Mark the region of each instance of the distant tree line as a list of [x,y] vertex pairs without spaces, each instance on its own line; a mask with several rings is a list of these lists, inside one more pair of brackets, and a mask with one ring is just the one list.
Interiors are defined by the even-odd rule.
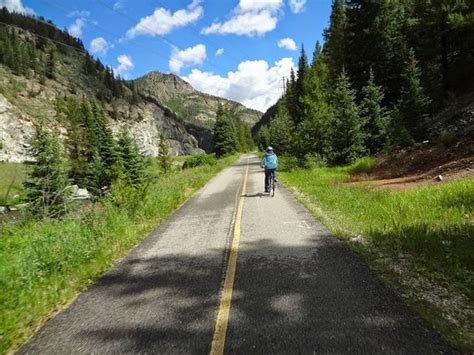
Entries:
[[219,103],[216,115],[216,119],[213,130],[214,141],[213,144],[213,152],[219,157],[220,157],[238,152],[247,152],[254,148],[255,144],[253,140],[250,125],[242,120],[235,108],[231,107],[230,108],[224,107]]
[[[46,21],[40,17],[36,17],[10,12],[4,6],[0,11],[0,63],[10,68],[15,74],[25,76],[36,75],[42,84],[47,79],[57,80],[60,73],[59,67],[63,56],[75,57],[79,58],[83,73],[88,76],[88,80],[95,80],[93,85],[98,100],[109,100],[113,98],[124,98],[134,105],[140,101],[140,96],[133,82],[128,82],[119,77],[115,76],[112,68],[104,65],[99,59],[95,59],[85,50],[81,40],[73,37],[65,31],[60,30],[50,21]],[[38,35],[33,37],[23,30]],[[76,90],[74,85],[71,90]]]
[[428,139],[435,113],[450,103],[452,98],[474,88],[474,2],[467,0],[334,0],[329,25],[324,33],[325,41],[324,48],[317,43],[310,62],[302,46],[296,74],[292,71],[286,83],[286,89],[275,110],[276,114],[271,123],[261,127],[256,137],[262,146],[273,144],[281,154],[293,155],[301,159],[309,155],[316,155],[332,164],[346,164],[366,154],[374,154],[386,148],[408,145]]

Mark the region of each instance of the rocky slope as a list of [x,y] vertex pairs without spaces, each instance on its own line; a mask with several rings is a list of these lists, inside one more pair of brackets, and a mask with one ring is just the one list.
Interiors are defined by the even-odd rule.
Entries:
[[154,71],[134,81],[139,91],[144,94],[155,98],[173,111],[180,117],[189,122],[206,127],[211,127],[215,120],[217,108],[219,103],[226,107],[242,120],[248,123],[252,126],[260,119],[262,113],[258,111],[250,109],[236,102],[203,93],[196,90],[188,83],[174,74],[164,74],[157,71]]
[[[22,162],[28,159],[28,141],[34,130],[34,124],[40,116],[48,121],[48,127],[55,128],[62,140],[67,137],[67,131],[55,108],[55,102],[58,97],[65,95],[75,96],[79,99],[88,93],[79,89],[73,89],[64,83],[63,79],[55,80],[48,80],[42,85],[35,79],[15,75],[8,69],[0,65],[0,161]],[[103,104],[109,116],[109,123],[112,130],[117,133],[124,128],[130,131],[137,141],[143,153],[149,156],[154,156],[158,155],[157,140],[160,134],[164,133],[171,145],[171,153],[177,155],[192,154],[201,150],[195,137],[188,132],[183,122],[166,110],[153,102],[144,99],[133,105],[121,99],[114,99],[111,101]]]

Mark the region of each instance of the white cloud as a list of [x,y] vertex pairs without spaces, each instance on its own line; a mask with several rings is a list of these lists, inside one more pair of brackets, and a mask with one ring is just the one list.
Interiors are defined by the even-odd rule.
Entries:
[[81,17],[83,18],[88,17],[90,16],[90,12],[85,10],[76,10],[69,13],[68,13],[67,17]]
[[253,0],[240,0],[238,6],[234,9],[232,17],[227,22],[215,22],[201,31],[202,34],[232,34],[252,36],[256,35],[260,36],[275,29],[277,24],[280,10],[283,5],[283,0],[261,0],[257,1]]
[[69,26],[68,29],[68,33],[72,36],[78,38],[82,36],[82,30],[86,23],[86,20],[83,18],[77,18],[74,23]]
[[127,71],[133,70],[134,66],[132,59],[129,55],[121,54],[117,59],[117,60],[119,64],[117,67],[113,68],[114,74],[117,76],[125,76]]
[[294,40],[290,38],[282,38],[284,39],[280,39],[278,43],[278,47],[294,51],[298,49]]
[[93,39],[90,44],[90,51],[94,54],[102,54],[106,56],[107,52],[114,46],[109,43],[102,37],[98,37],[98,38]]
[[217,50],[215,54],[217,56],[221,56],[224,52],[224,48],[221,48],[217,49]]
[[195,46],[188,48],[184,50],[180,50],[176,48],[173,49],[169,62],[169,66],[171,71],[177,73],[185,66],[202,64],[206,58],[206,48],[204,44],[199,44]]
[[182,79],[187,81],[197,89],[204,92],[239,102],[248,107],[263,111],[275,103],[282,94],[282,78],[288,76],[291,68],[296,68],[292,58],[283,58],[275,63],[271,68],[265,60],[246,61],[239,64],[237,71],[233,72],[228,72],[225,77],[209,72],[204,72],[194,68],[191,73]]
[[186,9],[182,9],[172,13],[168,10],[164,8],[157,8],[152,15],[143,18],[132,28],[127,33],[127,38],[133,38],[139,35],[152,35],[150,36],[164,35],[176,28],[185,26],[198,20],[203,14],[203,7],[199,5],[202,0],[194,0]]
[[289,4],[292,12],[297,14],[303,11],[306,4],[306,0],[289,0]]
[[118,1],[116,1],[113,6],[113,9],[114,11],[121,10],[123,7],[124,6],[122,1],[120,0]]
[[22,0],[0,0],[0,8],[6,7],[9,11],[13,12],[30,14],[34,14],[34,11],[30,8],[26,7],[22,4]]

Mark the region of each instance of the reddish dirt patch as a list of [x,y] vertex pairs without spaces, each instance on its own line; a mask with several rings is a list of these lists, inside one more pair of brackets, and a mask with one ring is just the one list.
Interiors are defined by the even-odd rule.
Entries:
[[[458,141],[448,147],[437,144],[419,144],[415,146],[403,149],[390,154],[378,157],[377,167],[370,175],[360,176],[354,176],[353,181],[349,184],[360,184],[369,181],[373,185],[391,189],[404,189],[430,183],[439,183],[471,177],[474,177],[474,137],[470,136]],[[442,177],[441,182],[436,178],[441,175]]]

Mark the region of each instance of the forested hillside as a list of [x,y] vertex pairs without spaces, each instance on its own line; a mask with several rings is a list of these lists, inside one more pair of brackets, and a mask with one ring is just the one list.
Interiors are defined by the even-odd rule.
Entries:
[[330,164],[347,164],[364,155],[377,153],[384,150],[449,136],[472,134],[474,119],[471,115],[458,114],[459,109],[472,101],[474,69],[474,2],[467,0],[334,0],[329,27],[324,31],[325,45],[317,43],[310,59],[302,46],[297,72],[292,72],[286,84],[286,90],[274,115],[269,112],[262,123],[253,129],[262,147],[272,143],[281,154],[296,156],[301,159],[311,154]]

